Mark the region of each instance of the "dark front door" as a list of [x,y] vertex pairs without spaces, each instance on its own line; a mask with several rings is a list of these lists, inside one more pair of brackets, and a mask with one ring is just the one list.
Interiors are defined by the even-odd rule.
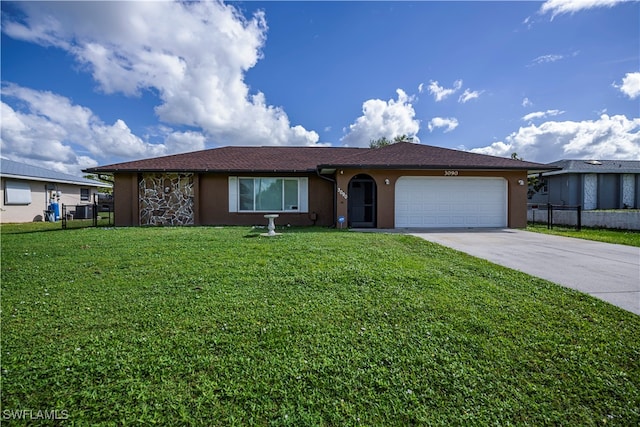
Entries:
[[350,226],[358,228],[376,228],[376,185],[374,180],[368,175],[357,175],[349,181],[348,194],[348,217]]

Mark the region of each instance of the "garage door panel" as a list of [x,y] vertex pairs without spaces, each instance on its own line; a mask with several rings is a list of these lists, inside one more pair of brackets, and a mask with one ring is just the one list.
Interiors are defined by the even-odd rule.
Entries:
[[396,182],[395,227],[506,227],[507,200],[506,181],[501,178],[477,178],[455,177],[448,178],[434,177],[402,177]]

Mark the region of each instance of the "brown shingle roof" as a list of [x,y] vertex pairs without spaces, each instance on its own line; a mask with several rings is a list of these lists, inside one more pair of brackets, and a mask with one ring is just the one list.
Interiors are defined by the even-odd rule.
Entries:
[[313,147],[281,147],[275,146],[253,147],[245,147],[229,146],[219,148],[115,164],[87,169],[87,172],[166,171],[189,171],[200,172],[204,171],[233,172],[241,171],[264,172],[291,172],[314,171],[319,163],[333,163],[343,155],[363,150],[355,148]]
[[542,164],[472,153],[406,142],[400,142],[381,148],[307,147],[280,147],[276,146],[248,147],[231,146],[194,152],[115,164],[90,168],[85,171],[90,173],[123,172],[187,171],[196,172],[304,172],[315,171],[319,166],[330,167],[347,167],[409,169],[441,169],[446,168],[473,169],[499,169],[546,170],[550,168]]
[[333,164],[334,167],[392,168],[409,169],[449,169],[453,168],[468,169],[510,169],[529,170],[548,169],[548,166],[536,163],[506,158],[473,153],[457,150],[407,142],[399,142],[381,148],[365,150],[364,152],[354,154]]

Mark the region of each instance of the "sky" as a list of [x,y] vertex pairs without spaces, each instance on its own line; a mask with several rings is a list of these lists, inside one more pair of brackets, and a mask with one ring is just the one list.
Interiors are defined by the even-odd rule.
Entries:
[[406,135],[419,143],[505,157],[514,154],[528,161],[546,163],[562,159],[640,159],[640,2],[612,0],[551,0],[544,2],[427,1],[205,2],[133,1],[12,2],[2,0],[0,156],[78,176],[88,167],[225,146],[301,146],[368,147],[372,140]]

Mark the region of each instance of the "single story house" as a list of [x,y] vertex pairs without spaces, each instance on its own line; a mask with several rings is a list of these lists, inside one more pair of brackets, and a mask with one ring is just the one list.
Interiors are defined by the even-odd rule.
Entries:
[[527,175],[531,172],[549,169],[546,165],[406,142],[400,142],[379,148],[315,147],[286,147],[282,146],[240,147],[232,146],[90,168],[85,172],[114,175],[115,226],[162,225],[245,225],[266,224],[264,214],[278,214],[277,224],[383,228],[428,227],[525,227],[527,222]]
[[54,171],[39,167],[13,161],[2,158],[0,162],[0,223],[12,223],[41,221],[45,220],[45,213],[53,202],[73,206],[93,203],[94,196],[101,189],[110,188],[110,185],[100,182]]
[[538,184],[530,192],[530,203],[544,205],[550,203],[554,205],[582,206],[583,210],[610,209],[640,209],[640,160],[560,160],[547,165],[558,169],[550,170],[532,176],[538,178]]

